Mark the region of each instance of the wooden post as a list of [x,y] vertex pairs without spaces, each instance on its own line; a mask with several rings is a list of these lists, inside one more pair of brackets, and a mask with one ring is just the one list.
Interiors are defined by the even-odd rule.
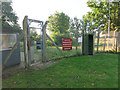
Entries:
[[23,24],[24,36],[24,51],[25,63],[25,68],[29,67],[28,66],[28,42],[27,33],[28,35],[27,30],[27,24],[28,16],[25,16],[24,21],[23,19]]

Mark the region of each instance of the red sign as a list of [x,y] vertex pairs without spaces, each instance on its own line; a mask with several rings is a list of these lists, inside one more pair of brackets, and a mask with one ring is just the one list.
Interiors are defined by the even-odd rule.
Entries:
[[72,39],[70,38],[63,38],[62,41],[62,47],[63,51],[70,50],[72,50]]

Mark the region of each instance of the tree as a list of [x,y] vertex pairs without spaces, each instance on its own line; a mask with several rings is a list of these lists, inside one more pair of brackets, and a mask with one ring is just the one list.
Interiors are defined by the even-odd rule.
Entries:
[[82,19],[81,21],[80,19],[81,24],[82,36],[82,42],[83,40],[82,44],[83,48],[82,46],[82,53],[84,56],[85,52],[85,35],[89,30],[88,26],[89,27],[91,27],[87,25],[90,25],[88,23],[90,22],[86,19],[88,18],[84,15]]
[[[107,2],[92,2],[88,1],[87,3],[88,7],[90,7],[92,10],[92,12],[90,12],[87,14],[87,18],[93,22],[95,27],[97,28],[98,27],[103,24],[104,24],[104,28],[101,29],[106,30],[108,29],[109,13],[109,3]],[[118,29],[119,25],[118,24],[118,15],[119,17],[118,12],[118,2],[114,2],[114,1],[110,3],[110,27],[111,25],[110,30],[113,30]]]
[[[108,29],[108,25],[109,27],[108,23],[109,25],[109,9],[110,11],[110,30],[113,31],[117,31],[115,30],[119,31],[119,26],[120,28],[119,23],[119,11],[118,6],[119,8],[119,2],[113,2],[115,1],[111,2],[110,3],[110,10],[109,7],[109,2],[92,2],[88,1],[87,3],[88,7],[90,7],[92,10],[92,12],[90,12],[87,14],[87,18],[93,22],[95,27],[95,29],[99,30],[98,31],[98,35],[97,50],[98,53],[99,36],[100,33],[99,32],[105,30],[103,31],[107,31]],[[102,24],[104,26],[101,26]],[[99,28],[100,25],[101,27]],[[108,44],[109,46],[109,41]]]
[[31,41],[41,41],[41,35],[38,35],[36,31],[33,29],[31,30],[30,31],[30,35]]
[[76,17],[73,18],[75,19],[71,19],[70,22],[70,29],[69,29],[72,36],[73,37],[77,38],[78,37],[79,37],[81,33],[80,30],[80,24],[81,24],[80,20]]
[[53,15],[49,16],[48,21],[49,21],[48,30],[50,30],[52,32],[51,36],[54,41],[57,45],[60,44],[61,46],[62,42],[61,44],[62,41],[62,38],[66,38],[70,37],[69,27],[69,23],[70,17],[64,13],[63,12],[59,13],[60,12],[55,12]]
[[80,20],[76,17],[73,18],[75,19],[71,19],[70,24],[70,29],[69,29],[72,36],[73,37],[77,38],[76,39],[76,53],[78,49],[77,50],[78,42],[78,37],[82,36],[81,35],[80,27],[81,25],[80,24]]
[[12,29],[16,30],[21,31],[21,29],[18,23],[16,22],[18,22],[18,18],[13,11],[13,9],[11,5],[13,3],[9,2],[2,2],[2,28],[5,29]]

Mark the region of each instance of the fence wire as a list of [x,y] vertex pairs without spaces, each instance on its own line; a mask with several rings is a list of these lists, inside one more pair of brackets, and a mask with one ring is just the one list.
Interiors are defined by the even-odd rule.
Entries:
[[[81,44],[82,44],[81,42],[77,43],[79,44],[77,45],[76,40],[76,38],[67,37],[70,38],[72,39],[72,50],[64,51],[63,52],[62,45],[62,40],[61,38],[60,44],[56,44],[60,50],[61,50],[63,54],[61,54],[61,53],[49,39],[49,38],[46,37],[46,61],[47,61],[60,58],[73,56],[76,55],[82,55],[82,48]],[[103,52],[110,51],[115,53],[118,52],[118,48],[117,44],[118,40],[117,37],[118,39],[118,32],[111,31],[109,37],[109,43],[108,42],[108,37],[107,32],[102,32],[100,35],[99,39],[98,52]],[[31,40],[31,64],[36,62],[39,61],[37,62],[42,62],[42,44],[40,44],[38,45],[37,42],[42,42],[42,38],[41,37],[38,41],[34,40]],[[24,47],[23,42],[20,42],[21,56],[21,61],[24,61]],[[94,40],[94,49],[96,53],[97,51],[97,45],[98,39],[98,35],[96,32]],[[40,49],[37,49],[37,46],[41,46],[40,47]],[[47,33],[51,39],[53,38]],[[76,49],[76,44],[77,46],[77,50]],[[108,43],[109,45],[108,47]]]
[[[43,61],[42,60],[42,37],[41,33],[42,33],[40,29],[39,30],[37,29],[33,30],[36,32],[40,32],[39,35],[34,36],[36,37],[36,39],[33,39],[32,29],[30,29],[31,45],[31,64],[34,63]],[[39,38],[37,38],[37,37],[38,37]]]
[[[101,32],[100,34],[98,48],[98,52],[104,52],[108,51],[111,52],[109,51],[114,52],[118,52],[118,48],[117,44],[118,40],[117,38],[118,36],[118,32],[112,31],[111,31],[109,35],[109,38],[107,32]],[[95,48],[94,49],[96,53],[97,51],[97,47],[98,37],[98,33],[96,33],[94,41]]]
[[[59,44],[56,43],[57,46],[58,46],[59,49],[62,51],[63,54],[60,53],[60,51],[55,47],[55,45],[52,43],[52,41],[50,41],[48,37],[46,41],[48,42],[46,43],[46,58],[47,58],[47,60],[58,59],[58,58],[62,58],[62,57],[70,57],[70,56],[74,56],[74,55],[81,55],[81,43],[78,43],[78,45],[77,45],[77,50],[76,50],[76,45],[77,43],[76,43],[76,39],[75,38],[72,38],[72,50],[63,51],[63,49],[62,49],[62,37],[60,41],[58,41],[59,42]],[[68,37],[66,36],[68,38],[71,38],[71,37]],[[51,39],[52,37],[50,36]],[[77,42],[78,42],[78,41]]]

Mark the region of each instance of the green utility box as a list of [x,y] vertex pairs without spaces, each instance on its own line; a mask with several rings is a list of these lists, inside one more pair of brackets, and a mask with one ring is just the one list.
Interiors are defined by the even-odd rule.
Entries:
[[94,34],[84,34],[82,41],[83,41],[82,46],[82,54],[85,55],[94,55]]

